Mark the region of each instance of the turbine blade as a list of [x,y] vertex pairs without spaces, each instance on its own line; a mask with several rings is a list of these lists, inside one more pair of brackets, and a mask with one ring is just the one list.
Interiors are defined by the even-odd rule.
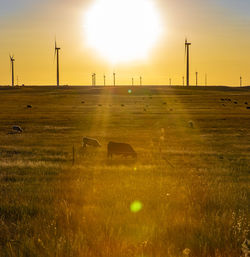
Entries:
[[55,47],[54,56],[54,60],[55,62],[56,53],[57,49],[56,51],[57,47],[56,40],[55,42]]

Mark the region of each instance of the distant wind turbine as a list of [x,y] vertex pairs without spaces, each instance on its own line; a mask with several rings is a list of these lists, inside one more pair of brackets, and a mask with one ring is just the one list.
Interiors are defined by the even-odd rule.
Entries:
[[61,50],[61,48],[57,47],[57,43],[55,40],[55,52],[54,57],[56,54],[57,58],[57,86],[58,88],[60,84],[59,81],[59,50]]
[[140,75],[140,86],[142,86],[142,77]]
[[198,72],[194,73],[196,74],[196,86],[198,86]]
[[113,73],[113,83],[115,87],[116,84],[116,73]]
[[242,76],[240,76],[240,87],[242,87]]
[[12,76],[12,87],[14,87],[14,61],[15,63],[14,55],[10,56],[12,55],[9,55],[11,64]]
[[205,74],[205,86],[207,86],[207,74]]
[[92,73],[92,86],[96,86],[96,73]]
[[132,76],[132,86],[134,86],[134,78]]
[[103,77],[104,81],[104,86],[106,86],[106,77],[105,73]]
[[189,48],[191,44],[190,42],[189,44],[186,38],[185,43],[185,54],[187,57],[187,65],[186,69],[187,67],[186,74],[186,81],[188,87],[189,85]]
[[185,77],[183,75],[182,79],[183,85],[184,87],[185,81],[184,83]]

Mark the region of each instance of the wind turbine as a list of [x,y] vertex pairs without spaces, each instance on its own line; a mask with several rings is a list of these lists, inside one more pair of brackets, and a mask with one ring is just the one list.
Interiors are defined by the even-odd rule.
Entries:
[[96,86],[96,73],[92,73],[92,86]]
[[59,50],[61,50],[61,48],[57,47],[57,44],[55,40],[55,50],[54,57],[56,54],[57,58],[57,87],[59,87]]
[[134,86],[134,78],[132,76],[132,86]]
[[115,87],[116,84],[116,73],[113,73],[113,83]]
[[196,86],[198,86],[198,72],[194,73],[196,74]]
[[207,72],[205,75],[205,86],[207,86]]
[[142,77],[140,75],[140,86],[142,86]]
[[12,55],[9,55],[11,63],[12,75],[12,87],[14,87],[14,64],[15,58],[14,60],[14,55],[10,56]]
[[187,55],[187,65],[186,78],[187,82],[186,80],[187,86],[189,86],[189,48],[191,44],[191,43],[188,42],[186,38],[185,43],[185,55]]
[[240,76],[240,87],[242,87],[242,76]]
[[106,86],[106,77],[105,73],[103,77],[104,81],[104,86]]

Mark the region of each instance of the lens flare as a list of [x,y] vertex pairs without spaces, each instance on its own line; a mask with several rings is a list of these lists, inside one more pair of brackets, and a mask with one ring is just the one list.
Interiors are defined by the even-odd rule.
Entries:
[[131,203],[130,208],[131,212],[137,213],[138,212],[141,210],[143,205],[142,204],[140,201],[135,201]]

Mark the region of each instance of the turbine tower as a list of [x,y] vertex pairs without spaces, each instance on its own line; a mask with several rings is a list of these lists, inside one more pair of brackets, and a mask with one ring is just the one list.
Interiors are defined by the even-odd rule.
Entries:
[[188,42],[186,38],[185,43],[185,55],[187,55],[187,64],[186,79],[186,83],[188,87],[189,85],[189,48],[191,44],[191,43]]
[[115,87],[116,84],[116,73],[113,73],[113,83]]
[[12,75],[12,87],[14,87],[14,64],[15,58],[14,60],[14,55],[10,56],[12,55],[9,55],[11,63]]
[[104,81],[104,86],[106,86],[106,77],[105,73],[103,77]]
[[55,54],[53,54],[57,56],[57,87],[59,87],[59,50],[61,50],[61,48],[57,47],[57,44],[55,40]]
[[92,86],[96,86],[96,73],[92,73]]
[[194,73],[196,74],[196,86],[198,86],[198,72]]
[[240,76],[240,87],[242,87],[242,76]]
[[142,76],[140,76],[140,86],[142,86]]

